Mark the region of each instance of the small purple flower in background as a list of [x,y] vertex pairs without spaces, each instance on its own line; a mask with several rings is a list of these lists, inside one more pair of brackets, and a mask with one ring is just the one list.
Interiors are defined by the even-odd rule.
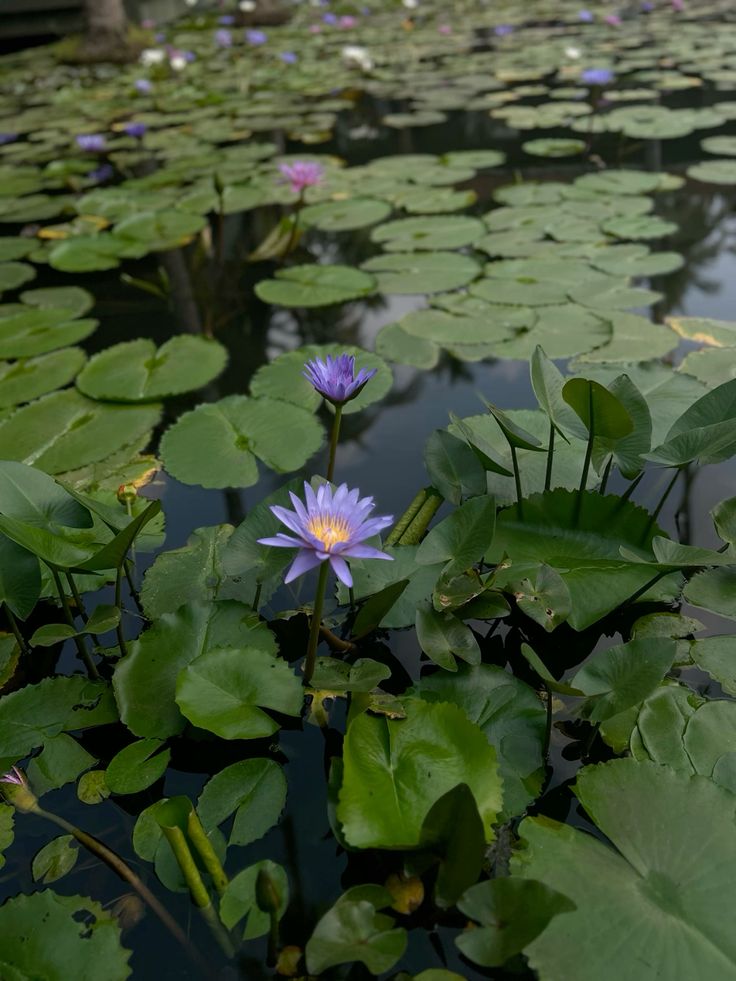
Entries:
[[134,87],[139,94],[148,94],[152,92],[153,86],[151,82],[147,79],[137,79],[134,84]]
[[182,56],[187,63],[191,63],[195,61],[197,56],[192,50],[187,50],[182,52]]
[[321,33],[322,29],[320,25],[316,24],[311,24],[309,27],[309,33],[315,35]]
[[6,132],[0,132],[0,146],[1,146],[17,141],[18,137],[18,133]]
[[303,374],[319,394],[335,405],[341,405],[357,397],[370,379],[376,374],[377,369],[361,369],[355,376],[355,357],[350,355],[342,354],[336,357],[329,355],[325,359],[317,358],[306,362]]
[[157,44],[161,44],[165,42],[166,38],[166,34],[163,32],[159,32],[154,35],[154,39]]
[[85,152],[94,153],[104,152],[106,148],[105,136],[98,134],[81,134],[76,136],[76,142],[79,148]]
[[141,139],[147,131],[147,125],[141,122],[131,122],[123,125],[123,132],[129,136],[137,139]]
[[332,26],[338,23],[338,18],[334,13],[328,12],[323,15],[322,19],[324,23]]
[[284,183],[289,182],[292,192],[302,194],[306,188],[320,183],[324,176],[324,169],[319,163],[308,161],[296,161],[292,164],[286,163],[279,164],[279,169]]
[[0,783],[4,783],[19,786],[25,786],[26,782],[23,773],[14,765],[11,770],[0,777]]
[[358,22],[356,18],[349,15],[345,15],[340,17],[338,22],[338,26],[343,29],[351,29],[357,26]]
[[348,490],[347,484],[342,484],[333,492],[329,484],[321,484],[316,493],[306,481],[304,487],[306,506],[294,493],[289,492],[295,511],[274,505],[270,508],[273,514],[294,533],[295,537],[281,533],[276,536],[257,540],[262,544],[277,547],[298,548],[299,552],[283,580],[287,584],[325,561],[329,562],[337,577],[348,587],[352,587],[353,582],[346,558],[370,558],[393,560],[390,556],[373,547],[361,543],[374,536],[391,524],[394,519],[390,516],[368,518],[375,505],[371,497],[359,499],[359,489]]
[[685,9],[685,5],[684,0],[671,0],[671,5],[673,10],[680,12]]
[[234,15],[221,15],[218,19],[218,23],[223,26],[226,27],[232,26],[235,22],[235,18]]
[[592,22],[594,19],[594,14],[589,10],[585,9],[581,9],[578,14],[578,18],[581,22],[588,23]]
[[494,29],[494,34],[500,37],[509,35],[514,32],[514,26],[507,24],[503,24],[501,25],[497,25]]
[[610,84],[614,81],[615,77],[614,73],[610,69],[602,68],[590,68],[584,70],[580,76],[581,81],[590,86],[605,86]]
[[649,0],[645,0],[641,4],[641,10],[646,13],[648,13],[654,10],[654,3]]
[[224,28],[214,31],[214,41],[216,46],[222,48],[228,48],[232,46],[233,40],[231,32]]
[[150,18],[146,18],[141,21],[141,27],[145,30],[152,30],[156,28],[156,23],[154,19]]
[[442,36],[447,36],[452,34],[452,29],[451,25],[447,24],[440,24],[438,27],[438,31]]
[[91,171],[87,174],[87,178],[97,184],[103,183],[110,179],[114,174],[114,168],[108,163],[104,163],[99,167]]
[[247,43],[256,46],[262,45],[266,43],[268,39],[267,34],[262,31],[254,29],[246,30],[245,36]]
[[286,64],[293,64],[298,61],[298,57],[296,53],[291,51],[287,51],[279,53],[279,59]]
[[610,26],[620,26],[622,23],[621,17],[616,14],[609,14],[604,17],[604,22]]

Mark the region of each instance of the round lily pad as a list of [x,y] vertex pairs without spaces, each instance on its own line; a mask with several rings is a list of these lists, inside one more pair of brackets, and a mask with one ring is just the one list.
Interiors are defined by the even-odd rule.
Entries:
[[0,262],[0,293],[5,291],[12,290],[35,278],[36,274],[34,267],[26,263],[14,261]]
[[303,374],[306,361],[316,358],[336,357],[341,354],[353,355],[356,373],[362,369],[376,369],[376,373],[356,398],[345,404],[343,410],[345,414],[359,411],[384,397],[391,388],[393,380],[391,371],[381,357],[353,345],[326,344],[322,345],[309,345],[279,356],[273,361],[258,370],[251,381],[251,394],[255,396],[265,396],[290,402],[313,411],[321,404],[322,398]]
[[383,220],[391,213],[391,206],[383,201],[367,198],[355,198],[345,201],[331,201],[309,206],[303,209],[300,216],[301,221],[308,226],[312,226],[324,231],[344,231],[367,227]]
[[261,280],[255,287],[256,295],[265,302],[288,307],[313,307],[326,306],[364,297],[374,292],[376,283],[374,277],[348,266],[308,264],[276,270],[274,279]]
[[578,155],[585,151],[586,145],[582,140],[558,138],[540,138],[523,143],[522,148],[526,153],[535,156],[553,158],[560,158]]
[[79,391],[91,398],[119,402],[137,402],[152,401],[202,387],[222,371],[227,361],[227,351],[218,341],[190,335],[181,335],[170,338],[158,350],[151,339],[139,339],[114,345],[93,356],[76,380]]
[[71,383],[86,361],[85,353],[78,347],[69,347],[33,358],[22,359],[12,362],[0,361],[0,410],[30,401]]
[[378,291],[389,294],[417,294],[439,292],[455,289],[465,285],[475,278],[480,273],[480,267],[474,260],[466,256],[450,252],[410,252],[386,254],[373,257],[362,264],[361,268],[375,274]]
[[371,234],[371,240],[381,244],[384,249],[395,252],[424,251],[433,251],[439,249],[454,249],[469,245],[483,236],[487,230],[480,220],[466,216],[448,215],[438,215],[433,217],[400,219],[377,226]]
[[258,480],[257,456],[269,467],[280,472],[298,470],[319,449],[324,435],[322,427],[310,411],[294,404],[265,397],[256,398],[234,395],[213,403],[206,403],[183,415],[163,435],[160,445],[160,454],[167,471],[183,483],[200,485],[208,488],[249,487]]
[[705,161],[691,166],[687,170],[687,174],[690,178],[704,183],[729,186],[736,185],[736,160],[732,159]]

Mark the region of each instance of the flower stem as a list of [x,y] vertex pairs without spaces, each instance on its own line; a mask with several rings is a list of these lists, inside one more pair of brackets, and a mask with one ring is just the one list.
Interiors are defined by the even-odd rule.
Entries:
[[86,625],[88,618],[84,604],[73,576],[70,572],[66,571],[65,573],[65,577],[68,583],[78,611],[82,619]]
[[342,405],[336,405],[330,440],[328,467],[327,470],[327,480],[331,482],[333,480],[335,465],[336,453],[338,442],[343,408]]
[[194,808],[192,808],[187,819],[187,831],[190,839],[198,853],[206,869],[212,878],[213,883],[219,895],[224,893],[229,881],[222,865],[210,841]]
[[417,494],[404,513],[398,520],[384,542],[386,546],[398,544],[402,536],[418,513],[428,497],[429,492],[427,488],[422,488]]
[[323,561],[320,566],[319,576],[316,591],[307,652],[303,672],[303,681],[305,685],[309,684],[313,675],[316,661],[316,653],[319,641],[321,620],[329,568],[329,561]]
[[295,246],[298,232],[300,213],[304,203],[303,192],[301,190],[298,201],[295,204],[294,209],[292,226],[287,244],[282,255],[282,259],[285,259],[291,252]]
[[59,815],[36,806],[32,813],[49,820],[70,834],[82,845],[110,868],[125,881],[129,883],[142,899],[146,903],[193,960],[207,976],[211,976],[210,968],[179,925],[157,898],[125,862],[114,852],[100,841],[69,822]]
[[550,490],[551,484],[552,470],[554,454],[555,440],[555,431],[554,424],[550,422],[549,438],[544,488],[545,492]]
[[28,646],[21,632],[17,621],[15,617],[7,603],[3,603],[2,605],[11,628],[11,630],[15,638],[21,653],[26,654],[29,652]]
[[516,449],[513,443],[509,442],[514,474],[517,502],[517,510],[519,519],[523,519],[522,488],[517,454]]
[[613,455],[610,455],[606,464],[599,489],[599,493],[603,495],[605,494],[609,477],[612,469],[613,459]]
[[117,570],[115,589],[115,603],[120,613],[120,619],[116,627],[116,633],[121,656],[127,655],[127,649],[124,634],[122,619],[122,599],[121,595],[122,589],[122,583],[123,569],[120,565]]
[[676,468],[674,474],[669,482],[655,510],[651,515],[644,532],[643,538],[646,538],[651,528],[657,520],[661,511],[673,488],[680,474],[680,470]]
[[[77,629],[62,585],[60,577],[57,571],[53,566],[48,566],[51,571],[64,615],[68,625],[75,631]],[[96,666],[84,642],[83,636],[75,635],[74,640],[79,655],[86,667],[89,675],[93,680],[99,680],[99,674]]]
[[589,433],[580,484],[577,499],[575,511],[575,524],[577,525],[582,509],[583,495],[586,490],[589,470],[591,461],[595,434],[593,394],[592,384],[589,390],[589,408],[588,421]]

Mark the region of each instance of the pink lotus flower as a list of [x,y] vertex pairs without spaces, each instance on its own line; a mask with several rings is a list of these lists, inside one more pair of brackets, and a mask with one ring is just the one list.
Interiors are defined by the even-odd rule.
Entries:
[[26,783],[23,773],[15,766],[13,766],[11,771],[6,773],[0,777],[0,783],[10,784],[23,787]]
[[324,179],[324,169],[319,163],[308,161],[296,161],[291,164],[285,163],[279,164],[279,170],[283,178],[282,184],[288,182],[292,191],[301,195],[306,188],[319,184]]
[[610,26],[620,26],[622,22],[621,17],[616,14],[608,14],[603,18],[604,22]]
[[440,24],[438,27],[438,32],[442,35],[447,36],[452,34],[452,29],[451,25],[447,24]]

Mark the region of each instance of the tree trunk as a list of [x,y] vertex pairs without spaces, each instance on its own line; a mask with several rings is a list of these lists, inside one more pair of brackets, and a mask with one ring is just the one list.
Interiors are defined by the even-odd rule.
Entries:
[[102,61],[109,60],[118,62],[131,60],[137,55],[131,48],[128,36],[128,27],[123,0],[85,0],[85,8],[87,23],[87,28],[82,44],[80,54],[83,61]]

